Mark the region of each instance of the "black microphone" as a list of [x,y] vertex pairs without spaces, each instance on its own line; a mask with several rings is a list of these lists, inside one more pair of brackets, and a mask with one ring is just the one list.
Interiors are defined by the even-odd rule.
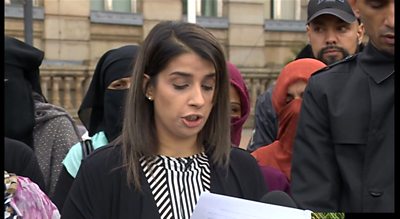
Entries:
[[263,196],[260,200],[260,202],[276,205],[294,208],[297,208],[297,206],[291,197],[286,193],[282,191],[276,190],[269,192]]

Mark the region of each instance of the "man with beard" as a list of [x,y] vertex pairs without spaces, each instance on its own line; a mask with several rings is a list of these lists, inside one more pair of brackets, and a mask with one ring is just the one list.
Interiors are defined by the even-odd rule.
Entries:
[[[315,58],[329,65],[341,60],[362,50],[363,46],[362,40],[364,35],[364,26],[355,15],[347,0],[310,0],[308,6],[308,17],[306,29],[309,42],[297,55],[296,59],[305,58]],[[277,135],[278,126],[275,112],[272,106],[271,98],[273,86],[270,86],[267,90],[258,97],[255,108],[255,128],[247,149],[251,152],[262,146],[269,145],[276,139]]]
[[[312,75],[304,92],[302,106],[298,124],[296,137],[293,147],[291,192],[295,201],[300,208],[307,209],[318,212],[395,212],[394,199],[394,146],[394,78],[395,18],[394,0],[349,0],[355,11],[359,16],[369,37],[369,41],[362,52],[344,59],[317,72]],[[327,58],[341,54],[333,49],[327,49],[323,56]]]
[[356,18],[351,7],[346,0],[310,0],[308,6],[308,17],[306,29],[313,56],[328,65],[343,59],[348,56],[358,52],[364,33],[364,29],[363,24],[360,24]]

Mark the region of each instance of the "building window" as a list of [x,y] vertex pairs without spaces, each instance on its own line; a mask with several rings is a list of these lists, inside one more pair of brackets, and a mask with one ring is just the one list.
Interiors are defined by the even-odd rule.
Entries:
[[302,20],[304,16],[301,15],[305,12],[306,14],[306,8],[309,0],[265,0],[264,7],[265,11],[265,15],[267,19],[280,20]]
[[[20,5],[22,6],[26,0],[5,0],[5,5]],[[43,2],[43,0],[32,0],[32,5],[33,7],[37,7],[42,6]]]
[[96,11],[107,11],[118,12],[135,13],[139,13],[140,9],[140,5],[142,0],[90,0],[91,6],[91,10]]
[[[196,14],[197,16],[214,17],[222,17],[223,13],[222,12],[223,4],[223,0],[195,0],[196,2]],[[183,8],[183,14],[187,14],[187,1],[189,0],[182,0]]]

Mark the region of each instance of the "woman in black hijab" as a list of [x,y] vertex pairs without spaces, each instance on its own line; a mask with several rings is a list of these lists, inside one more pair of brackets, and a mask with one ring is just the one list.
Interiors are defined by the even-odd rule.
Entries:
[[41,64],[44,56],[43,52],[12,37],[5,36],[4,41],[5,51],[4,62],[4,80],[5,102],[4,106],[5,112],[4,116],[5,120],[5,136],[17,140],[22,141],[33,149],[33,128],[35,124],[34,115],[34,103],[32,95],[32,91],[42,94],[40,85],[39,74],[39,67]]
[[139,47],[133,45],[129,45],[107,51],[100,59],[97,65],[88,90],[80,107],[78,113],[80,119],[88,131],[90,138],[99,132],[104,131],[106,138],[110,142],[116,138],[120,134],[122,126],[121,110],[124,103],[126,92],[130,85],[133,62],[135,60]]
[[123,108],[126,94],[131,83],[131,76],[138,51],[140,46],[128,45],[115,49],[109,50],[100,58],[95,69],[89,88],[79,109],[78,116],[88,131],[89,138],[73,146],[68,153],[63,162],[64,165],[57,185],[54,197],[52,199],[59,209],[61,209],[74,179],[79,169],[82,160],[93,150],[103,146],[117,138],[121,134],[122,124]]

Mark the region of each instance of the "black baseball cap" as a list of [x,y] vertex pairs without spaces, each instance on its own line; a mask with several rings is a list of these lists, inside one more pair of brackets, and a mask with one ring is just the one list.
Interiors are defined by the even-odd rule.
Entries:
[[324,14],[328,14],[333,15],[339,18],[348,23],[353,23],[356,19],[356,17],[352,9],[347,0],[310,0],[308,6],[308,15],[307,24],[317,17]]

